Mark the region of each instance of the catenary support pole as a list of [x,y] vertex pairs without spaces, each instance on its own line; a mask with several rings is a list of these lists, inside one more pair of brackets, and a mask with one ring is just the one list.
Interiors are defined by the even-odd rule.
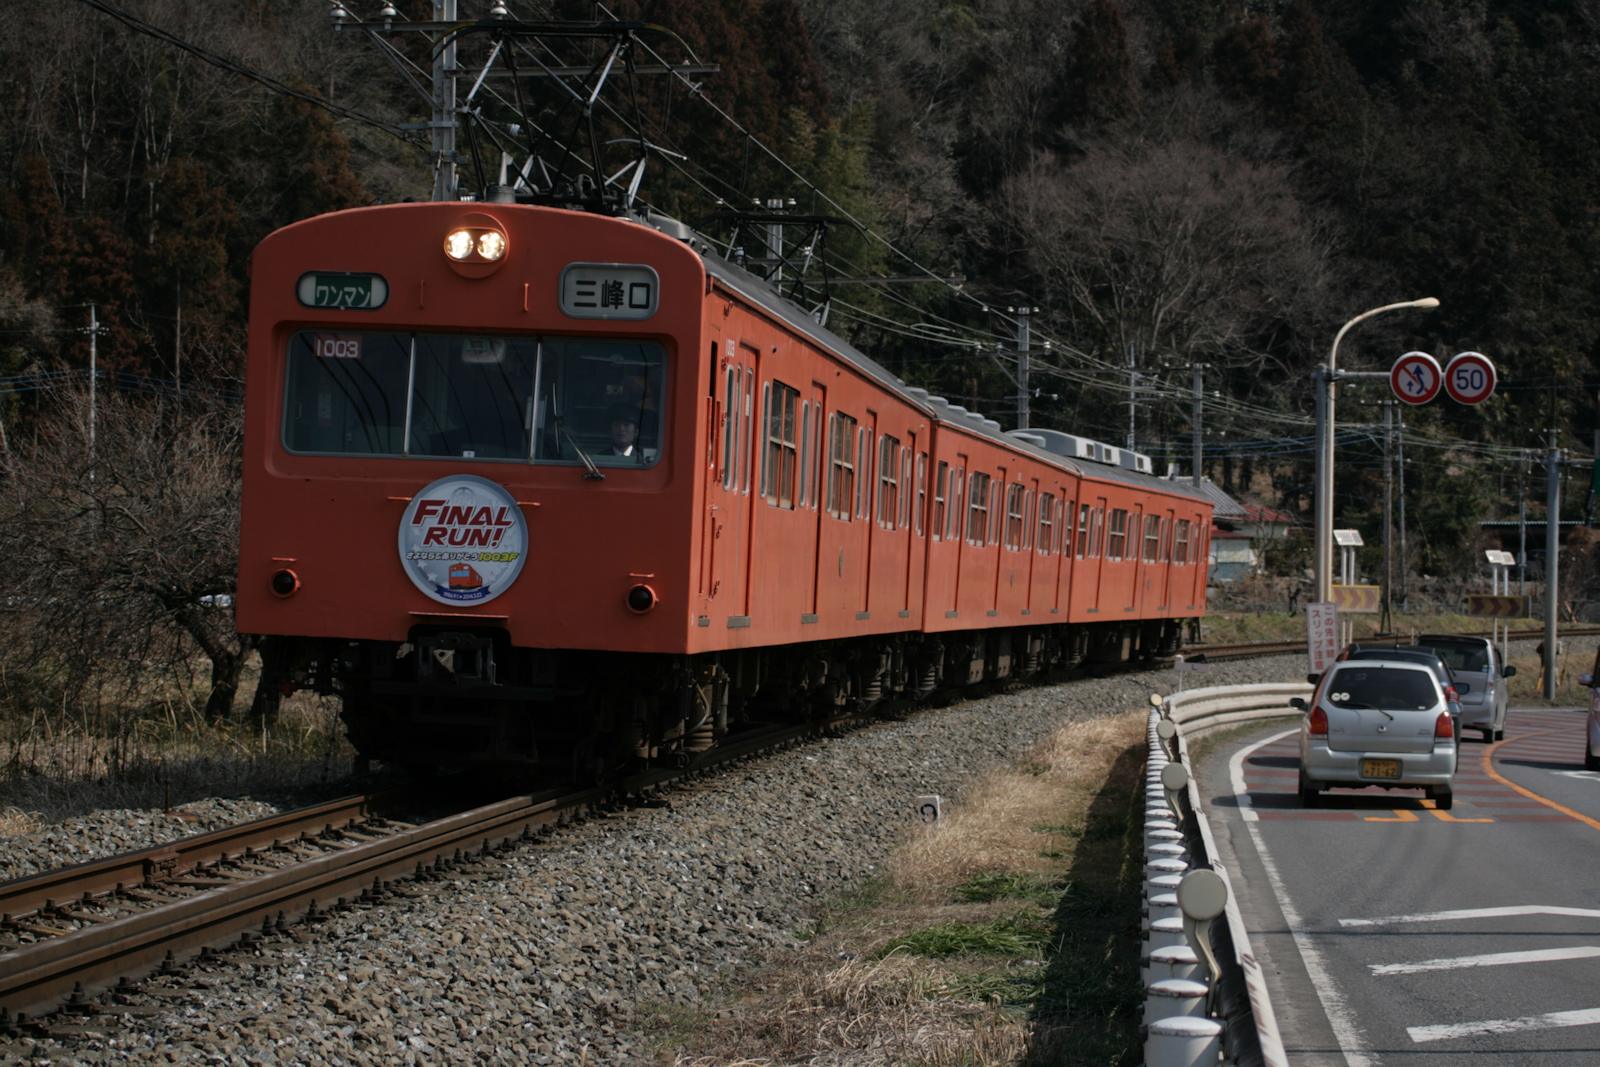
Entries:
[[1030,330],[1029,307],[1024,306],[1017,309],[1016,334],[1016,349],[1018,361],[1017,388],[1017,428],[1026,429],[1030,427],[1029,360]]
[[[433,60],[432,73],[433,108],[431,129],[435,171],[433,197],[435,201],[456,200],[456,83],[457,62],[455,36],[451,35],[444,46],[438,49]],[[433,15],[435,22],[453,24],[457,19],[457,0],[433,0]]]
[[98,324],[96,303],[90,302],[89,307],[89,415],[88,438],[89,477],[92,482],[95,477],[94,467],[96,454],[97,349]]
[[1543,697],[1547,700],[1554,700],[1556,685],[1557,643],[1557,617],[1559,573],[1560,473],[1561,452],[1556,446],[1557,432],[1553,427],[1549,432],[1549,446],[1547,457],[1546,567],[1545,607],[1543,652]]
[[1203,474],[1203,372],[1205,364],[1195,362],[1192,366],[1192,391],[1193,405],[1192,428],[1192,482],[1197,488],[1201,485]]

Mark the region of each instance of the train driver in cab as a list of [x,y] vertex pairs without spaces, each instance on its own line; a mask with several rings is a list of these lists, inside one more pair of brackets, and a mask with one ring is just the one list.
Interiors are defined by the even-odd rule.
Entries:
[[615,404],[608,411],[609,438],[608,449],[605,454],[615,463],[648,465],[655,462],[657,450],[640,439],[641,411],[637,405]]

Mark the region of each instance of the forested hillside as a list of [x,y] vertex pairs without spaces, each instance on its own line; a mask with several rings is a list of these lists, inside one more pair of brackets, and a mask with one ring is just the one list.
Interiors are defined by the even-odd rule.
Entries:
[[[1423,568],[1447,566],[1469,548],[1477,519],[1513,508],[1523,469],[1509,449],[1542,447],[1547,425],[1587,453],[1599,388],[1600,6],[1589,0],[1256,0],[998,0],[982,3],[927,0],[689,0],[510,6],[519,17],[638,17],[674,32],[649,38],[670,59],[716,64],[699,95],[659,78],[644,105],[660,153],[641,191],[647,201],[717,235],[719,211],[754,198],[794,198],[797,210],[844,216],[826,247],[835,283],[829,322],[908,378],[1010,423],[1015,390],[1006,373],[1015,327],[1006,307],[1033,306],[1034,423],[1123,442],[1132,380],[1137,446],[1188,465],[1190,362],[1206,362],[1208,469],[1234,485],[1271,477],[1277,504],[1309,508],[1309,376],[1342,321],[1376,304],[1435,294],[1440,311],[1385,316],[1350,336],[1341,362],[1372,370],[1408,349],[1488,352],[1503,375],[1496,398],[1477,410],[1442,401],[1408,414],[1409,484]],[[89,303],[101,326],[96,355],[107,384],[163,393],[235,395],[242,353],[250,248],[274,227],[342,206],[428,195],[432,168],[420,138],[397,127],[429,118],[405,71],[350,27],[335,33],[322,0],[197,5],[170,0],[14,5],[0,50],[5,114],[0,131],[0,414],[13,452],[59,391],[87,372]],[[1376,445],[1355,439],[1340,453],[1347,485],[1376,463]],[[1374,423],[1379,387],[1346,390],[1345,419]],[[926,275],[956,280],[870,284],[862,279]],[[400,17],[427,18],[429,4],[410,0]],[[374,19],[379,3],[353,3],[353,18]],[[483,16],[489,4],[462,0],[463,15]]]

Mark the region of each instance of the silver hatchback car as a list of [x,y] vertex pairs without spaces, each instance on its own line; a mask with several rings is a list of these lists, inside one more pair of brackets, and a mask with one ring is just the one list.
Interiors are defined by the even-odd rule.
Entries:
[[1462,727],[1480,730],[1486,742],[1504,740],[1509,695],[1506,681],[1517,673],[1514,666],[1502,665],[1493,642],[1485,637],[1462,635],[1421,635],[1416,640],[1417,647],[1434,653],[1448,666],[1455,677],[1466,684],[1460,699]]
[[1453,780],[1457,763],[1455,729],[1445,696],[1431,669],[1419,663],[1403,661],[1353,660],[1337,662],[1324,674],[1310,703],[1298,697],[1290,703],[1306,713],[1300,728],[1299,794],[1303,807],[1317,806],[1322,790],[1331,786],[1402,788],[1422,788],[1440,810],[1453,805]]

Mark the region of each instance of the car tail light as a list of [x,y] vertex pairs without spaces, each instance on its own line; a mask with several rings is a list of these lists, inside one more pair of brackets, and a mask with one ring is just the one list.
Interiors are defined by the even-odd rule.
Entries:
[[1447,702],[1460,702],[1459,694],[1453,685],[1448,685],[1444,687],[1444,696]]
[[1454,735],[1454,728],[1452,716],[1447,712],[1441,712],[1436,719],[1434,738],[1451,739]]
[[1320,705],[1313,707],[1309,715],[1308,724],[1309,734],[1313,736],[1327,736],[1329,729],[1329,721],[1326,713]]

